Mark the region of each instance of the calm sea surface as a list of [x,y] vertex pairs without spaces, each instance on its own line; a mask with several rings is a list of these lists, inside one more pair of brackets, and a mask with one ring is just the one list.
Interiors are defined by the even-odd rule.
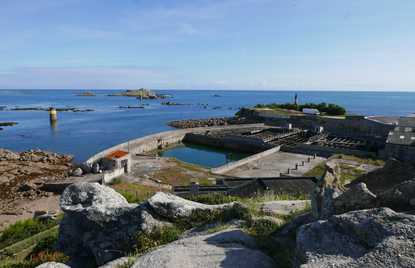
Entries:
[[[37,149],[63,154],[73,154],[77,163],[81,163],[97,153],[115,145],[144,136],[174,129],[166,125],[167,122],[177,120],[232,116],[242,107],[251,107],[259,103],[265,104],[293,102],[295,93],[298,94],[300,104],[309,103],[332,103],[345,107],[348,114],[399,116],[405,116],[415,112],[415,93],[411,92],[337,92],[315,91],[224,91],[202,90],[154,90],[155,93],[166,94],[171,94],[172,99],[146,100],[139,100],[132,97],[109,97],[104,95],[123,92],[126,90],[91,90],[99,97],[80,97],[75,95],[84,91],[82,90],[28,90],[28,92],[47,92],[43,94],[0,93],[0,105],[9,108],[0,111],[0,122],[17,122],[17,125],[4,127],[0,134],[0,148],[18,152]],[[93,109],[93,112],[58,112],[58,127],[51,127],[48,111],[12,111],[8,109],[17,107],[23,108],[36,107],[48,108],[53,105],[57,108],[64,108]],[[144,109],[122,109],[118,106],[140,106],[147,103]],[[168,101],[187,105],[164,106],[160,103]]]

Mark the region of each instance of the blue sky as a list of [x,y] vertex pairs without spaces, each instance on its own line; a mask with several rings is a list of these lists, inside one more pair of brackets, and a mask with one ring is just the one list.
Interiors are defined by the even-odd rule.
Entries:
[[0,89],[135,89],[142,88],[155,89],[314,90],[366,90],[415,91],[415,0],[349,0],[345,1],[323,0],[169,0],[1,0],[0,8]]

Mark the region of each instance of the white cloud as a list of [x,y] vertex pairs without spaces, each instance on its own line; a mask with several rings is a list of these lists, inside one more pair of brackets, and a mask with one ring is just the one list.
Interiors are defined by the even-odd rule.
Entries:
[[220,86],[231,86],[231,84],[227,82],[223,81],[217,81],[216,84]]

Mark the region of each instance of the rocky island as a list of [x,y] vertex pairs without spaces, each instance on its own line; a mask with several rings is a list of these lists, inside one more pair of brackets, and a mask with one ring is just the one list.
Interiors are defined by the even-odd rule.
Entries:
[[110,94],[106,96],[126,96],[135,97],[138,99],[161,99],[168,98],[167,96],[163,94],[159,94],[155,93],[150,90],[143,88],[139,89],[141,90],[133,90],[129,89],[126,91],[120,94]]
[[77,94],[75,95],[78,96],[89,96],[87,97],[92,96],[98,96],[93,92],[85,91],[85,92]]

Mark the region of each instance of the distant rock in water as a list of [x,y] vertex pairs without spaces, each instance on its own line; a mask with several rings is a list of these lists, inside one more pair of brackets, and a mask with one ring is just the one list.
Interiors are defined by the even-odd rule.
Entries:
[[77,94],[75,95],[78,96],[98,96],[93,92],[85,91],[85,92]]
[[161,94],[157,94],[147,89],[142,88],[139,90],[132,90],[130,89],[120,94],[110,94],[107,96],[128,96],[135,97],[139,99],[160,99],[169,98],[165,95]]
[[11,122],[5,122],[1,123],[0,121],[0,126],[0,130],[3,130],[3,128],[1,128],[1,127],[6,126],[12,126],[17,124],[19,123]]

